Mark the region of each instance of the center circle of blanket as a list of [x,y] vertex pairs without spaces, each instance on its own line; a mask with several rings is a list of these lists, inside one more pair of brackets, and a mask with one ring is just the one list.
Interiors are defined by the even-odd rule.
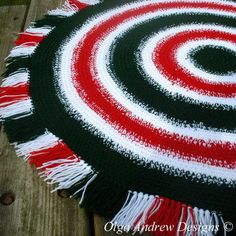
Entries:
[[[236,132],[236,4],[230,1],[186,0],[171,0],[123,1],[105,0],[92,6],[76,1],[67,1],[63,8],[52,11],[42,20],[37,21],[16,39],[16,46],[8,57],[8,66],[2,86],[0,114],[10,141],[15,145],[17,154],[39,168],[47,181],[56,185],[55,190],[64,189],[73,197],[79,198],[82,206],[110,219],[118,225],[128,225],[134,231],[138,225],[174,224],[174,233],[178,234],[180,222],[190,225],[197,225],[197,231],[202,235],[201,225],[212,225],[207,235],[223,235],[227,230],[224,226],[225,221],[233,222],[235,218]],[[190,235],[184,229],[182,235]],[[160,233],[158,228],[152,234]],[[172,231],[165,235],[173,235]]]

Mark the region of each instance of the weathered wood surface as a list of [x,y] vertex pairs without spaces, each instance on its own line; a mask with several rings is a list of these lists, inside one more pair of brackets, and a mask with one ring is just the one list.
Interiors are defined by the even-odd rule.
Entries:
[[[79,208],[78,201],[62,198],[55,194],[50,193],[51,187],[44,183],[37,175],[37,171],[32,169],[28,164],[24,163],[21,159],[17,158],[14,150],[9,144],[2,127],[0,133],[0,196],[6,193],[10,193],[15,194],[9,196],[15,196],[15,200],[12,204],[7,206],[0,204],[0,236],[93,236],[111,236],[118,235],[113,232],[104,232],[104,219],[98,216],[87,212],[86,210]],[[4,72],[5,68],[4,59],[9,53],[19,32],[24,29],[33,21],[42,17],[47,10],[56,8],[62,4],[63,0],[21,0],[17,2],[22,5],[13,6],[11,1],[8,1],[10,6],[0,6],[0,75]]]

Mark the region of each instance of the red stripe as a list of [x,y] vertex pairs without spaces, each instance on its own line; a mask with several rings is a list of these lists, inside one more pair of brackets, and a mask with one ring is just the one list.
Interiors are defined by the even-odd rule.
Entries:
[[69,4],[75,7],[79,10],[81,10],[87,7],[88,6],[90,5],[85,3],[78,1],[80,0],[68,0]]
[[[13,104],[20,101],[25,100],[29,98],[29,85],[30,84],[27,83],[23,84],[18,85],[20,86],[4,87],[0,87],[0,108],[2,108]],[[24,32],[19,34],[18,38],[16,39],[15,44],[17,46],[23,45],[27,47],[28,46],[35,46],[39,44],[45,37],[46,36],[40,33],[28,33],[27,30]],[[83,3],[82,3],[76,0],[69,0],[68,2],[72,5],[77,7],[78,9],[82,9],[90,5]]]
[[[157,212],[151,216],[147,218],[146,223],[145,225],[149,225],[149,226],[153,225],[157,225],[161,226],[163,225],[167,225],[170,227],[172,224],[173,217],[175,214],[175,212],[176,210],[177,212],[179,203],[177,201],[173,201],[169,199],[165,198],[161,198],[161,204]],[[170,236],[175,235],[178,222],[175,223],[177,224],[174,224],[175,227],[173,231],[169,231],[165,230],[166,231],[161,230],[160,227],[159,227],[151,233],[154,235],[165,234],[163,235]]]
[[[29,162],[31,165],[35,165],[37,167],[42,167],[44,163],[46,163],[50,161],[54,161],[59,159],[63,159],[74,160],[76,156],[76,155],[66,144],[62,142],[58,142],[58,144],[52,147],[37,151],[31,152],[29,158]],[[54,164],[46,167],[48,168],[52,168],[62,164],[64,163],[59,163],[61,164]],[[43,171],[46,168],[42,168]],[[79,159],[78,157],[78,161],[79,163]]]
[[153,60],[156,66],[160,68],[165,77],[173,83],[195,91],[205,95],[220,97],[236,97],[236,84],[220,84],[212,83],[204,81],[200,78],[194,76],[188,71],[180,66],[176,60],[176,52],[179,47],[183,44],[189,41],[194,41],[202,39],[214,39],[227,41],[236,44],[236,35],[224,32],[213,30],[193,30],[195,31],[185,32],[179,33],[167,39],[162,43],[157,46],[154,51],[154,56]]
[[236,8],[234,7],[211,3],[192,3],[175,2],[169,3],[154,4],[130,10],[112,17],[99,25],[99,27],[96,25],[85,37],[83,41],[79,43],[74,53],[74,62],[72,68],[74,75],[73,79],[78,92],[87,104],[108,122],[119,130],[120,133],[127,136],[128,135],[134,139],[147,146],[151,146],[156,148],[160,148],[164,151],[167,150],[186,157],[197,157],[199,162],[209,163],[209,161],[212,165],[229,167],[228,164],[234,165],[235,161],[236,145],[227,143],[207,143],[203,140],[195,139],[187,137],[182,137],[174,133],[169,133],[164,130],[152,128],[150,124],[146,123],[139,119],[132,117],[132,112],[127,110],[120,104],[113,100],[112,96],[104,89],[94,77],[96,74],[96,68],[95,57],[97,48],[96,47],[96,43],[116,26],[133,17],[137,17],[153,11],[175,8],[193,7],[198,8],[204,8],[233,11],[236,12]]
[[25,84],[20,84],[19,86],[11,87],[1,87],[0,90],[0,107],[5,107],[9,105],[11,105],[17,102],[28,99],[29,97],[29,84],[27,83],[23,83]]
[[[192,221],[192,225],[198,225],[198,222],[195,217],[194,210],[192,207],[188,207],[189,210],[191,215]],[[194,231],[193,236],[195,236],[197,232],[195,232]]]
[[[15,45],[18,46],[19,46],[23,44],[26,46],[35,46],[41,42],[45,37],[45,35],[41,35],[36,33],[27,33],[27,31],[23,33],[20,33],[18,37],[15,42]],[[89,4],[83,3],[78,0],[68,0],[68,2],[72,7],[76,7],[79,10],[81,10],[89,6]]]
[[[154,201],[154,203],[147,212],[147,217],[144,225],[147,226],[159,226],[155,229],[154,227],[153,230],[155,231],[149,232],[153,235],[160,235],[175,236],[178,231],[179,223],[183,223],[182,224],[187,222],[188,214],[188,208],[190,209],[190,213],[191,215],[193,211],[192,207],[188,206],[185,205],[177,201],[171,200],[167,198],[161,197],[162,198],[157,197]],[[168,231],[166,227],[164,231],[162,230],[160,226],[169,226]],[[178,233],[180,234],[178,235],[185,235],[186,232],[182,231]],[[157,211],[153,214],[151,214],[156,208],[158,205],[159,207]],[[143,213],[138,218],[134,226],[135,227],[139,219],[142,217]],[[194,215],[192,215],[193,219],[195,222]],[[161,201],[161,205],[159,206],[159,205],[160,200]],[[183,230],[183,226],[179,228]],[[191,235],[195,235],[194,231]],[[181,213],[182,215],[182,220],[181,217]]]
[[22,45],[23,43],[26,46],[35,46],[41,42],[45,37],[44,35],[24,33],[21,33],[15,42],[15,45],[18,46]]

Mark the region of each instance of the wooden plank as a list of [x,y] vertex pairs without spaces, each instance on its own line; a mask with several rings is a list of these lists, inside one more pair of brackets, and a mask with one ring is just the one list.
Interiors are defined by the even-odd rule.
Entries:
[[[15,201],[9,206],[0,205],[0,236],[33,236],[83,236],[90,236],[91,232],[90,217],[88,213],[84,210],[79,208],[78,201],[58,197],[57,193],[51,194],[50,192],[51,188],[39,178],[36,171],[17,157],[13,149],[8,142],[5,134],[1,131],[0,136],[0,195],[9,192],[13,192],[15,196]],[[15,6],[13,7],[6,7],[0,8],[1,17],[1,61],[1,71],[3,71],[4,65],[2,59],[8,54],[10,49],[17,34],[21,29],[24,18],[26,6]],[[29,13],[25,21],[28,22],[40,17],[49,9],[57,7],[62,1],[46,1],[32,0],[29,9]]]
[[51,194],[49,190],[53,189],[47,185],[38,177],[37,172],[21,160],[16,158],[13,148],[9,146],[8,142],[4,134],[2,132],[0,137],[1,146],[0,167],[1,165],[0,180],[0,188],[2,193],[7,192],[14,192],[16,198],[14,203],[9,206],[0,205],[1,218],[0,221],[0,235],[3,236],[22,236],[20,235],[29,236],[40,236],[45,235],[56,236],[60,235],[64,236],[75,235],[86,235],[91,236],[88,215],[83,209],[79,209],[78,205],[78,201],[60,198],[57,194]]
[[4,73],[5,67],[4,58],[8,55],[10,50],[13,46],[16,38],[22,26],[23,20],[24,22],[24,17],[26,9],[26,6],[3,6],[5,7],[0,7],[0,49],[1,47],[0,54],[0,74]]
[[11,1],[7,0],[1,0],[0,2],[0,6],[4,6],[15,5],[26,5],[31,1],[29,0],[9,0]]
[[[8,192],[12,192],[16,195],[16,199],[14,203],[10,206],[6,206],[0,205],[0,235],[16,235],[17,229],[19,225],[18,222],[20,218],[16,218],[21,212],[22,207],[20,203],[21,203],[21,189],[25,182],[24,174],[26,166],[16,158],[15,154],[12,148],[10,147],[5,135],[1,128],[0,137],[0,195]],[[10,50],[14,44],[15,39],[22,26],[24,19],[24,15],[26,10],[26,6],[13,6],[9,7],[0,7],[0,71],[1,75],[5,69],[4,58],[8,55]]]
[[48,1],[42,0],[31,0],[31,1],[28,14],[26,20],[25,24],[25,28],[29,26],[32,21],[42,18],[47,12],[49,10],[55,9],[61,6],[65,1],[66,0],[52,0]]
[[108,224],[105,231],[105,224],[109,221],[107,221],[103,218],[97,215],[94,215],[94,232],[95,236],[115,236],[119,235],[124,236],[131,236],[132,234],[132,232],[127,233],[125,232],[119,231],[118,228],[112,227],[111,228],[111,224]]
[[[109,222],[105,228],[105,226],[108,221],[107,221],[103,218],[97,215],[94,215],[94,232],[95,236],[115,236],[119,235],[124,236],[141,235],[139,234],[141,233],[137,232],[135,234],[132,232],[130,232],[128,233],[120,231],[119,230],[117,227],[112,227],[110,223]],[[149,236],[151,235],[146,232],[144,232],[143,231],[142,236]]]

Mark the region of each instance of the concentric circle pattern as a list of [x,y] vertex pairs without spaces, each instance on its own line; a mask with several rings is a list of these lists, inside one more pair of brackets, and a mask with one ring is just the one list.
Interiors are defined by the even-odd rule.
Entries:
[[[235,9],[233,5],[211,4],[207,2],[162,2],[148,1],[144,3],[132,3],[113,9],[90,20],[82,27],[75,31],[64,43],[63,50],[58,51],[57,60],[61,62],[55,66],[54,72],[58,79],[62,96],[69,104],[68,108],[72,113],[76,111],[81,119],[86,123],[107,142],[111,142],[114,149],[131,153],[139,159],[171,165],[172,159],[181,167],[191,172],[198,171],[194,166],[198,166],[197,162],[201,163],[201,173],[210,174],[212,170],[219,177],[225,177],[232,174],[232,170],[235,166],[235,134],[233,129],[228,131],[219,129],[213,130],[204,127],[204,120],[202,120],[203,126],[198,128],[194,127],[193,122],[176,121],[174,124],[169,114],[156,110],[156,112],[148,110],[145,101],[137,102],[139,95],[126,92],[129,88],[124,88],[112,70],[111,66],[115,67],[112,54],[116,49],[116,45],[120,37],[124,37],[130,31],[143,24],[152,24],[153,20],[165,17],[180,16],[187,13],[191,15],[196,14],[200,16],[209,12],[221,18],[233,16]],[[235,83],[222,83],[210,81],[204,77],[204,70],[202,76],[195,75],[181,64],[182,58],[182,51],[186,51],[186,47],[194,48],[192,44],[199,45],[225,44],[235,50],[236,31],[233,27],[212,25],[200,23],[169,27],[166,29],[157,31],[155,36],[150,33],[141,38],[140,44],[133,56],[136,56],[136,66],[141,68],[143,80],[147,82],[153,80],[157,85],[156,89],[164,92],[167,99],[173,101],[181,99],[173,96],[180,95],[189,103],[190,110],[192,101],[203,107],[207,103],[212,109],[235,109]],[[131,80],[136,83],[135,78],[122,78]],[[71,63],[67,63],[68,58],[71,58]],[[224,108],[217,108],[220,104]],[[129,65],[127,60],[127,70]]]
[[[236,84],[234,80],[234,74],[227,74],[217,75],[196,66],[189,57],[191,51],[204,46],[220,46],[236,52],[235,5],[229,2],[213,3],[209,1],[149,1],[135,2],[131,2],[112,7],[107,3],[107,10],[94,7],[95,17],[86,17],[90,12],[79,13],[73,17],[83,23],[80,27],[73,25],[67,29],[62,27],[67,34],[66,38],[62,38],[53,46],[48,44],[46,48],[51,48],[51,55],[55,58],[53,62],[52,81],[56,85],[50,84],[50,90],[54,89],[60,101],[59,107],[65,107],[66,122],[78,132],[74,137],[76,141],[71,141],[67,134],[63,134],[63,139],[72,147],[78,144],[78,153],[86,160],[89,155],[97,155],[96,166],[103,169],[107,162],[127,159],[133,162],[161,175],[180,176],[185,176],[184,181],[209,183],[231,187],[235,185],[235,155],[236,151],[235,120],[235,98]],[[89,153],[84,151],[84,141],[80,141],[83,136],[81,129],[89,142],[98,148]],[[45,112],[45,107],[36,103],[35,107]],[[52,129],[58,136],[58,129],[52,124]],[[55,108],[47,105],[50,111]],[[48,66],[41,63],[43,68]],[[123,155],[121,159],[115,157]]]
[[[231,214],[232,200],[235,196],[236,166],[236,67],[234,60],[236,56],[236,4],[230,1],[186,0],[105,1],[103,3],[89,7],[71,16],[54,28],[36,49],[33,55],[30,70],[30,91],[36,119],[40,120],[44,127],[62,140],[77,154],[97,171],[113,182],[117,186],[134,191],[163,196],[193,205],[220,210],[226,209]],[[222,203],[222,194],[225,199]]]

